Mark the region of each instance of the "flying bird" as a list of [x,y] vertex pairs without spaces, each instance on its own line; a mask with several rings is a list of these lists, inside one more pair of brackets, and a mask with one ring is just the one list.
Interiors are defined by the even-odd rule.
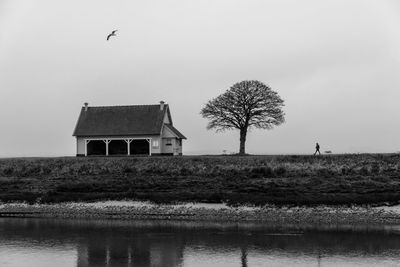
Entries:
[[117,30],[115,30],[111,32],[107,37],[107,42],[109,40],[111,36],[116,36],[116,34]]

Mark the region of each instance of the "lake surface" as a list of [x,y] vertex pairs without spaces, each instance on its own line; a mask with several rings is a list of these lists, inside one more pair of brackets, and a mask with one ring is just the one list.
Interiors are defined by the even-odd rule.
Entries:
[[66,266],[156,266],[164,267],[181,266],[313,266],[400,266],[400,231],[398,227],[376,229],[344,227],[340,229],[336,227],[317,228],[313,227],[274,227],[255,224],[194,223],[182,222],[150,221],[84,220],[0,218],[0,266],[38,266],[42,267],[51,266],[61,267]]

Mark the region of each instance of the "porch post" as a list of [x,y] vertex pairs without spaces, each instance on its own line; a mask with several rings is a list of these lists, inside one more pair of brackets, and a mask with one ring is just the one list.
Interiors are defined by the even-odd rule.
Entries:
[[130,156],[130,143],[131,143],[133,139],[125,139],[125,141],[127,144],[127,155]]
[[130,155],[130,144],[129,140],[125,140],[127,141],[127,153],[129,157]]
[[110,144],[111,140],[106,140],[108,139],[102,141],[104,141],[106,145],[106,156],[110,155],[109,154],[109,142]]
[[148,141],[149,145],[149,156],[153,155],[152,154],[151,147],[152,149],[152,145],[151,142],[152,144],[152,139],[151,138],[149,139],[145,139]]
[[90,140],[85,139],[85,156],[87,156],[87,146],[90,141]]

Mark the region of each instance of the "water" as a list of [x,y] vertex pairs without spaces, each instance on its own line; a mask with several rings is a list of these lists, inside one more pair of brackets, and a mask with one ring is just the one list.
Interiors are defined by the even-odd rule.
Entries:
[[400,266],[400,233],[397,228],[381,229],[355,228],[349,227],[340,229],[336,227],[321,228],[309,227],[271,227],[255,224],[191,223],[185,222],[147,221],[123,221],[111,220],[105,221],[83,220],[0,218],[0,266],[38,266],[42,267],[51,266],[61,267],[66,266],[156,266],[164,267],[181,266],[334,266]]

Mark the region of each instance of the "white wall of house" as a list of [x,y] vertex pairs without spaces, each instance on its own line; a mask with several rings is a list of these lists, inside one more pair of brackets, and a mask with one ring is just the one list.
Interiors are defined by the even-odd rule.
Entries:
[[183,141],[182,139],[178,140],[180,139],[175,139],[176,146],[175,147],[175,151],[177,155],[182,155],[183,153]]
[[85,155],[85,142],[84,138],[80,137],[75,138],[77,139],[77,155]]
[[133,139],[151,139],[150,144],[151,150],[151,154],[169,154],[178,155],[182,154],[183,150],[182,141],[180,141],[174,133],[166,127],[163,127],[161,136],[157,135],[145,136],[106,136],[84,137],[76,137],[77,145],[77,155],[86,155],[86,140],[113,140],[118,139],[116,140]]
[[162,141],[162,153],[166,153],[176,155],[181,155],[182,153],[182,141],[181,141],[177,138],[163,138]]
[[175,143],[175,139],[173,138],[163,138],[162,141],[162,153],[166,153],[171,154],[174,152]]
[[154,136],[152,137],[151,146],[151,150],[152,154],[160,154],[161,152],[161,140],[160,136]]
[[182,147],[181,143],[177,137],[171,130],[166,127],[163,127],[162,136],[162,148],[161,153],[171,153],[175,155],[183,154],[182,153]]
[[162,132],[162,138],[176,138],[176,136],[171,130],[164,126]]
[[169,124],[171,123],[168,115],[168,112],[165,112],[163,122]]

